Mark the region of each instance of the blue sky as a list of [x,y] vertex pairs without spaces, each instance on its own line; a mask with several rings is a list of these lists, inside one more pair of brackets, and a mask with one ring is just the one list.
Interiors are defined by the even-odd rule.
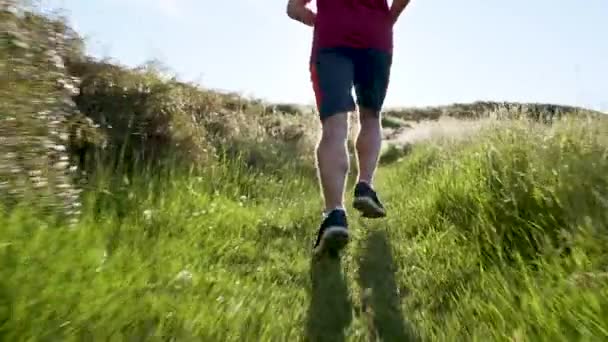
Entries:
[[[567,1],[563,0],[413,0],[395,28],[395,53],[391,84],[386,102],[386,106],[420,106],[484,100],[545,102],[583,106],[608,111],[608,0]],[[159,59],[182,79],[197,82],[206,87],[239,92],[273,101],[312,104],[314,99],[308,73],[308,62],[312,29],[289,19],[285,14],[285,0],[43,0],[46,6],[65,9],[72,24],[87,40],[89,53],[101,57],[110,57],[124,64],[134,66],[151,59]]]

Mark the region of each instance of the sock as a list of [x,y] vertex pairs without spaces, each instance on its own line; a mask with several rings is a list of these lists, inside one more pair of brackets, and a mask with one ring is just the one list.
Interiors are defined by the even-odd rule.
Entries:
[[337,206],[333,208],[328,210],[324,210],[323,213],[323,217],[327,217],[332,211],[336,210],[340,210],[346,212],[346,209],[342,206]]
[[363,180],[358,180],[357,184],[358,183],[362,183],[365,184],[369,187],[371,188],[372,187],[371,182],[370,182]]

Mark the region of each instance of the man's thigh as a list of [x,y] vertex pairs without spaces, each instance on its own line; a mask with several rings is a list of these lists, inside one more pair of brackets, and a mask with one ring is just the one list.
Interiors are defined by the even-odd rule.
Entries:
[[352,94],[352,90],[355,73],[355,65],[351,55],[347,49],[339,48],[321,49],[316,55],[314,61],[311,66],[311,78],[315,94],[318,110],[322,121],[335,114],[353,111],[355,108],[355,104]]
[[382,51],[370,49],[362,49],[357,51],[356,56],[354,56],[354,85],[357,98],[357,106],[370,110],[378,114],[382,109],[388,88],[392,63],[392,55]]

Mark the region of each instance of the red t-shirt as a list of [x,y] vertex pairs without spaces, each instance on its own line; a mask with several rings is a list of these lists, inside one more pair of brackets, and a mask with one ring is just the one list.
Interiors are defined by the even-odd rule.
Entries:
[[[387,0],[316,0],[317,8],[317,15],[314,29],[313,46],[312,50],[313,54],[320,48],[333,47],[352,47],[377,49],[391,53],[393,48],[393,27]],[[302,0],[308,3],[313,0]]]

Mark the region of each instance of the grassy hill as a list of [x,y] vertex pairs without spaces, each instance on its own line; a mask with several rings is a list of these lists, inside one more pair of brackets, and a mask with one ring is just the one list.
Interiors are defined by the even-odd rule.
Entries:
[[[522,105],[507,108],[510,116],[491,116],[502,108],[477,110],[480,115],[446,114],[453,117],[495,117],[488,124],[457,139],[446,134],[414,142],[400,158],[392,158],[379,170],[377,186],[390,211],[386,220],[370,221],[358,218],[350,208],[353,240],[340,260],[311,261],[311,248],[320,218],[321,201],[311,159],[316,135],[314,114],[296,106],[270,104],[232,94],[220,94],[170,78],[153,65],[132,69],[84,56],[79,38],[63,22],[30,13],[26,18],[3,6],[1,13],[0,75],[9,75],[0,81],[0,305],[0,341],[42,340],[209,341],[404,341],[595,341],[608,339],[608,122],[601,116],[570,109],[546,121]],[[414,117],[394,112],[385,117],[399,130],[416,121]],[[541,107],[550,115],[557,107]]]
[[549,123],[565,116],[590,117],[601,115],[604,113],[579,107],[542,103],[495,102],[497,101],[478,101],[471,103],[458,103],[442,106],[432,106],[420,108],[390,108],[385,112],[385,116],[408,121],[437,120],[442,117],[449,117],[468,120],[473,119],[493,118],[500,119],[520,119],[524,118]]
[[435,142],[417,145],[407,159],[380,170],[378,187],[386,200],[391,214],[385,221],[371,222],[352,217],[354,240],[339,263],[330,260],[311,265],[310,251],[319,217],[319,202],[314,180],[296,170],[273,176],[246,171],[240,162],[219,163],[198,174],[141,175],[121,184],[99,183],[86,197],[83,220],[71,231],[27,208],[2,212],[0,219],[1,339],[84,340],[149,340],[175,338],[179,340],[302,340],[334,340],[364,341],[375,335],[385,340],[400,340],[412,334],[422,340],[601,340],[607,338],[608,272],[607,234],[608,172],[607,126],[571,122],[548,128],[512,123],[489,130],[458,144]]

